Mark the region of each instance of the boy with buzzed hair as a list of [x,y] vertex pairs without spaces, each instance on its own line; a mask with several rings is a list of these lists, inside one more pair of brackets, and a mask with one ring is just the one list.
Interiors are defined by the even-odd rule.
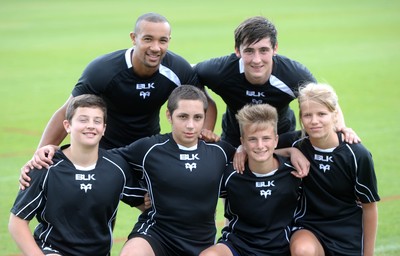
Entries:
[[215,220],[215,212],[219,194],[220,184],[223,172],[229,162],[235,150],[230,144],[222,141],[215,143],[208,143],[198,138],[203,127],[207,108],[207,99],[204,93],[196,87],[189,85],[183,85],[178,87],[170,94],[167,105],[167,119],[171,124],[172,132],[141,139],[124,148],[112,150],[122,155],[133,167],[146,185],[152,204],[151,208],[140,215],[120,255],[124,256],[131,255],[197,256],[200,252],[213,244],[215,240],[216,231]]
[[[9,231],[24,255],[109,255],[112,244],[112,223],[116,216],[120,199],[131,206],[137,206],[142,205],[145,192],[131,173],[129,164],[121,157],[99,148],[99,142],[104,134],[106,126],[106,104],[99,96],[85,94],[73,98],[66,109],[66,118],[63,122],[64,129],[70,136],[70,145],[64,145],[52,155],[53,164],[46,170],[33,169],[29,174],[32,178],[30,186],[24,190],[20,190],[11,211],[9,226]],[[32,236],[29,227],[29,222],[35,216],[39,223]]]

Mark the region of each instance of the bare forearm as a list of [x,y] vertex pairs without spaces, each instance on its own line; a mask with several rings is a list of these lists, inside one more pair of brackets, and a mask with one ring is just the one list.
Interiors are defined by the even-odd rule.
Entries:
[[215,102],[207,92],[205,91],[207,98],[208,102],[208,106],[206,114],[205,122],[203,128],[207,129],[211,131],[214,131],[216,121],[217,117],[217,107]]
[[367,204],[363,204],[363,215],[364,237],[364,255],[367,256],[373,256],[374,252],[376,237],[378,221],[378,215],[377,204],[375,203],[369,203]]
[[55,112],[49,121],[43,133],[40,141],[38,147],[39,148],[46,145],[58,145],[64,140],[67,135],[67,133],[64,128],[63,123],[65,119],[65,115],[67,107],[69,103],[73,97],[71,96],[70,96],[64,105]]
[[41,139],[39,143],[38,148],[42,147],[46,145],[59,145],[64,140],[67,135],[67,134],[63,127],[62,123],[64,119],[63,119],[58,116],[53,116],[50,120],[45,129],[42,135]]
[[44,255],[43,253],[36,243],[33,237],[29,228],[29,224],[28,221],[23,220],[16,216],[12,214],[10,216],[9,227],[9,231],[12,237],[23,254],[24,255],[40,256]]

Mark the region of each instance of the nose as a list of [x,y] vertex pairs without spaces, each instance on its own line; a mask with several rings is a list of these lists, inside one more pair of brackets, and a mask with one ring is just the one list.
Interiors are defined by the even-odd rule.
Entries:
[[261,62],[261,60],[260,53],[257,51],[255,51],[253,57],[253,62],[257,63]]
[[191,129],[195,128],[194,127],[194,123],[193,119],[188,119],[186,123],[186,128]]
[[316,115],[312,115],[311,119],[311,123],[317,123],[318,121],[318,117]]
[[263,140],[262,139],[258,139],[257,142],[257,146],[258,148],[262,148],[263,146]]
[[161,48],[159,42],[157,41],[153,41],[150,47],[150,50],[153,51],[157,52],[160,51]]
[[88,121],[86,127],[89,129],[93,129],[94,127],[94,121]]

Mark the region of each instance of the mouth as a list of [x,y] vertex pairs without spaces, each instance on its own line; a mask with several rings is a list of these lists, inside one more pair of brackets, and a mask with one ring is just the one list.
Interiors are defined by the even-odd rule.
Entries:
[[315,132],[317,132],[321,130],[323,129],[320,127],[312,127],[308,130]]
[[252,68],[253,69],[257,71],[262,69],[264,66],[262,65],[255,65],[251,66]]
[[91,132],[84,132],[83,134],[86,136],[91,138],[97,136],[97,133]]
[[160,58],[160,54],[147,54],[147,55],[149,59],[149,60],[155,62],[153,61],[158,61]]

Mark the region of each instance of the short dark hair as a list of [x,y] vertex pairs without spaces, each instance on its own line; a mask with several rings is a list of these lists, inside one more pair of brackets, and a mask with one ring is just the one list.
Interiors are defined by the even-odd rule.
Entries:
[[169,21],[163,16],[157,13],[150,12],[142,15],[138,17],[135,24],[134,31],[136,33],[138,33],[140,29],[140,24],[142,21],[146,21],[156,23],[168,23],[169,25]]
[[265,38],[270,38],[271,44],[274,49],[277,44],[277,31],[275,25],[270,21],[264,17],[260,16],[256,16],[247,19],[240,24],[234,31],[235,44],[235,48],[239,49],[242,44],[247,45],[251,44],[256,43]]
[[192,85],[181,85],[173,90],[168,99],[167,108],[171,115],[172,115],[174,111],[178,108],[178,104],[180,100],[199,100],[203,102],[204,110],[205,113],[208,107],[208,103],[207,98],[204,92],[198,88]]
[[76,109],[80,107],[97,108],[101,109],[104,115],[104,116],[103,120],[105,125],[107,118],[107,110],[105,101],[100,97],[96,95],[90,94],[84,94],[75,97],[71,100],[67,107],[65,119],[66,118],[70,123],[76,111]]

